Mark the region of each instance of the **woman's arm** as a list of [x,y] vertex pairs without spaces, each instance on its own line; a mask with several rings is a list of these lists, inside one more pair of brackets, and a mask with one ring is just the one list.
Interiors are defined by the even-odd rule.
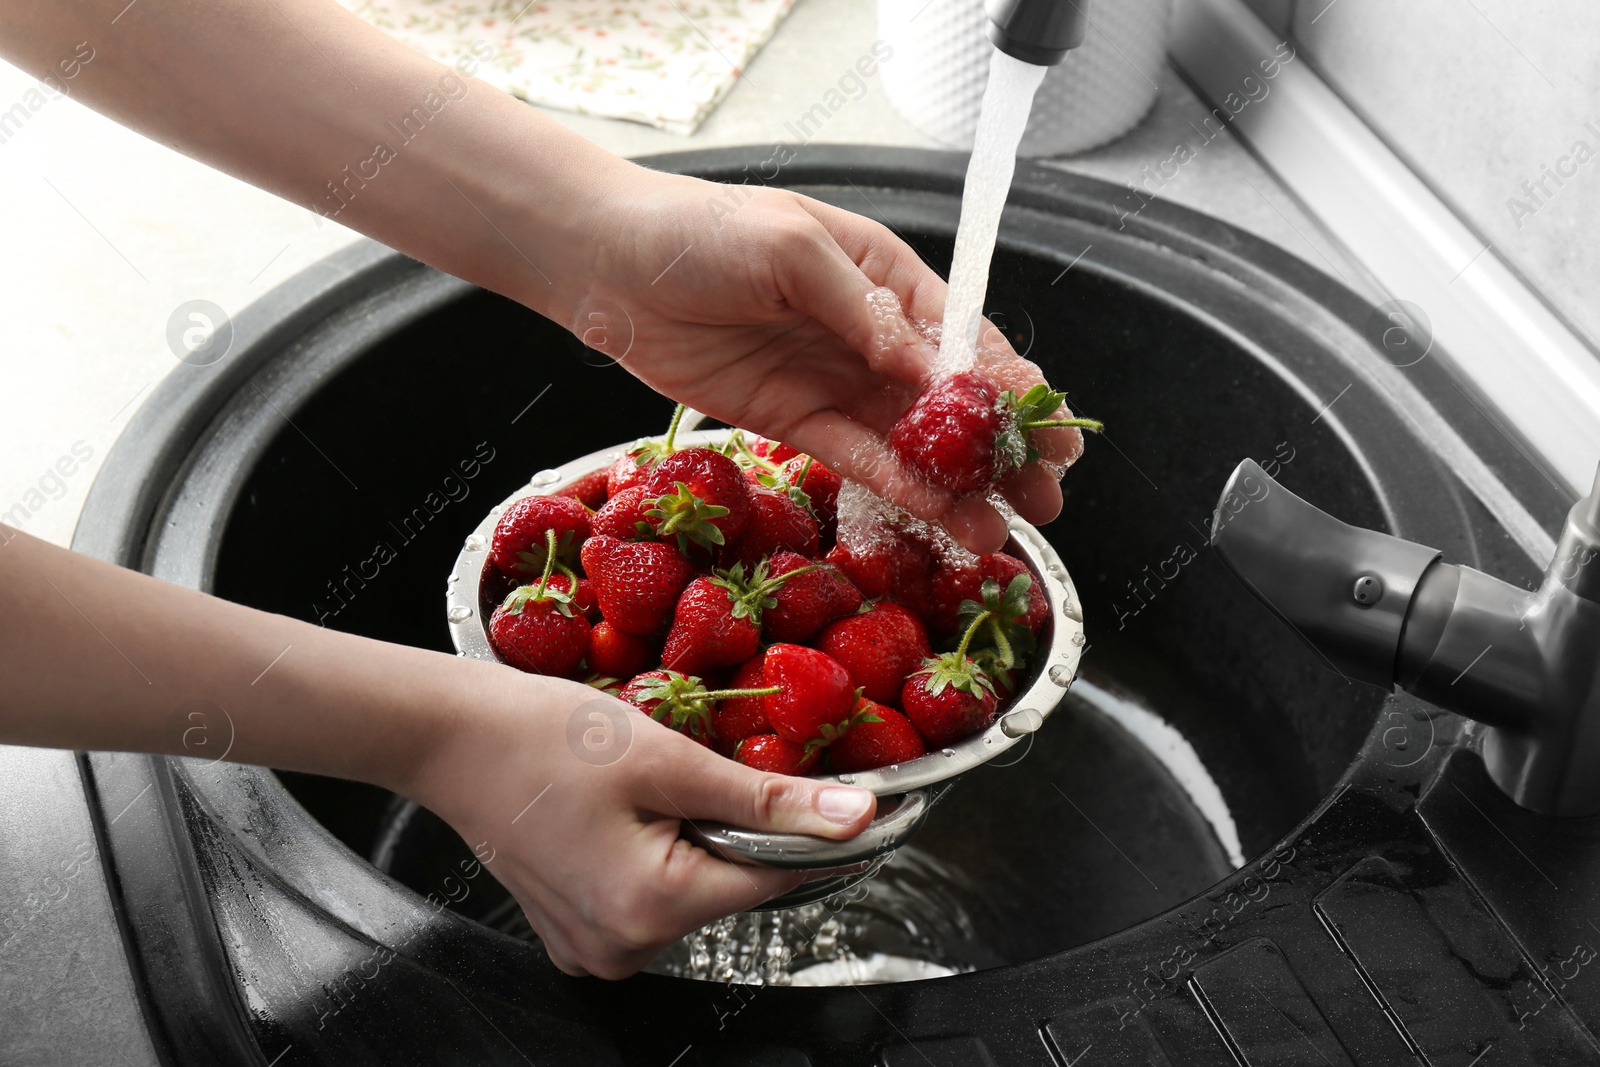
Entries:
[[[0,743],[166,753],[253,763],[362,780],[408,796],[444,817],[466,840],[492,848],[491,870],[521,903],[557,965],[570,973],[622,977],[642,967],[669,941],[725,914],[744,910],[799,883],[798,873],[733,866],[678,839],[680,819],[705,819],[776,831],[844,838],[860,831],[874,808],[867,791],[759,772],[723,758],[611,697],[578,683],[523,674],[507,667],[370,640],[247,608],[84,557],[0,526]],[[588,724],[599,706],[622,712],[626,726],[613,738],[621,755],[601,761],[568,745],[569,719]]]
[[[85,45],[95,54],[71,82],[75,96],[147,135],[361,231],[428,263],[514,298],[579,334],[660,391],[721,420],[791,443],[926,518],[937,519],[974,551],[995,551],[1005,540],[1004,522],[986,500],[935,491],[899,465],[884,444],[887,429],[923,387],[933,350],[911,329],[875,314],[867,296],[878,287],[890,288],[912,318],[938,322],[946,286],[903,242],[877,223],[778,188],[744,187],[730,215],[725,186],[651,171],[618,159],[513,98],[412,51],[327,0],[64,0],[54,3],[0,3],[0,54],[43,78]],[[1062,506],[1056,472],[1036,463],[1014,474],[1003,488],[1021,516],[1048,522]],[[991,331],[988,370],[1003,386],[1022,390],[1043,377]],[[1076,430],[1037,433],[1046,460],[1070,462],[1082,447]]]

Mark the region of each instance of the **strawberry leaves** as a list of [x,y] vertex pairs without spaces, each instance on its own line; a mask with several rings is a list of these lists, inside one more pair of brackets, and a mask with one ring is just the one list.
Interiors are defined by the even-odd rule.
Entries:
[[995,438],[995,450],[998,469],[1001,475],[1040,459],[1040,454],[1032,442],[1031,431],[1044,428],[1076,428],[1099,432],[1103,430],[1102,422],[1088,418],[1054,419],[1050,417],[1065,403],[1066,394],[1041,383],[1033,386],[1019,397],[1014,390],[1003,391],[998,402],[1002,411],[1009,416],[1007,428]]

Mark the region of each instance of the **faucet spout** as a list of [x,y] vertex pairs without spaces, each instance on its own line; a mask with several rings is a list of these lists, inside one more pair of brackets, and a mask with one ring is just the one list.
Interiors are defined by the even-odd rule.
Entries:
[[986,11],[988,17],[987,34],[997,48],[1016,59],[1039,66],[1052,66],[1059,63],[1069,51],[1082,43],[1086,36],[1088,0],[987,0]]
[[1518,804],[1543,814],[1570,816],[1600,814],[1600,542],[1600,477],[1590,496],[1574,505],[1539,590],[1527,591],[1476,570],[1443,562],[1437,550],[1343,523],[1289,492],[1252,461],[1244,460],[1226,485],[1213,519],[1211,542],[1227,567],[1267,606],[1293,627],[1341,676],[1391,689],[1398,684],[1426,701],[1486,724],[1482,753],[1491,778]]

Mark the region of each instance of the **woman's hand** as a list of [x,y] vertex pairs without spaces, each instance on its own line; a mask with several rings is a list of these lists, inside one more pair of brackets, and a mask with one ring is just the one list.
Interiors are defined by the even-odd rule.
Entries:
[[844,838],[858,833],[872,817],[876,801],[867,790],[752,770],[714,753],[618,700],[578,683],[495,670],[483,672],[466,710],[401,790],[452,824],[518,901],[557,967],[569,974],[622,978],[642,968],[668,943],[722,916],[751,908],[801,883],[805,873],[728,863],[679,838],[681,821],[703,819],[762,830]]
[[[878,223],[783,189],[718,184],[631,167],[611,173],[585,228],[593,238],[573,267],[572,329],[658,391],[722,421],[792,444],[922,517],[941,521],[962,544],[976,551],[996,551],[1006,538],[1003,520],[982,497],[959,498],[930,486],[896,461],[884,442],[888,430],[925,386],[936,351],[906,320],[941,321],[947,286],[904,241]],[[1022,517],[1038,524],[1054,518],[1063,503],[1056,472],[1038,462],[1014,474],[1001,488]],[[1038,367],[1020,358],[991,325],[980,346],[986,371],[1003,387],[1022,391],[1043,379]],[[1077,430],[1050,430],[1037,436],[1047,463],[1068,464],[1082,451]],[[904,313],[871,296],[880,286],[892,291]]]

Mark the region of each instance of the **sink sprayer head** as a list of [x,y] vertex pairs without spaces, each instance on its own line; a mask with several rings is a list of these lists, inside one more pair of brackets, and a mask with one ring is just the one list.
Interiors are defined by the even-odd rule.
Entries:
[[1226,566],[1343,677],[1391,689],[1397,685],[1440,707],[1486,724],[1482,753],[1490,776],[1519,805],[1544,814],[1575,817],[1600,814],[1600,539],[1600,476],[1589,496],[1573,505],[1539,590],[1528,591],[1467,567],[1444,563],[1438,551],[1382,533],[1345,524],[1289,492],[1252,461],[1244,460],[1228,480],[1213,520],[1211,543]]

